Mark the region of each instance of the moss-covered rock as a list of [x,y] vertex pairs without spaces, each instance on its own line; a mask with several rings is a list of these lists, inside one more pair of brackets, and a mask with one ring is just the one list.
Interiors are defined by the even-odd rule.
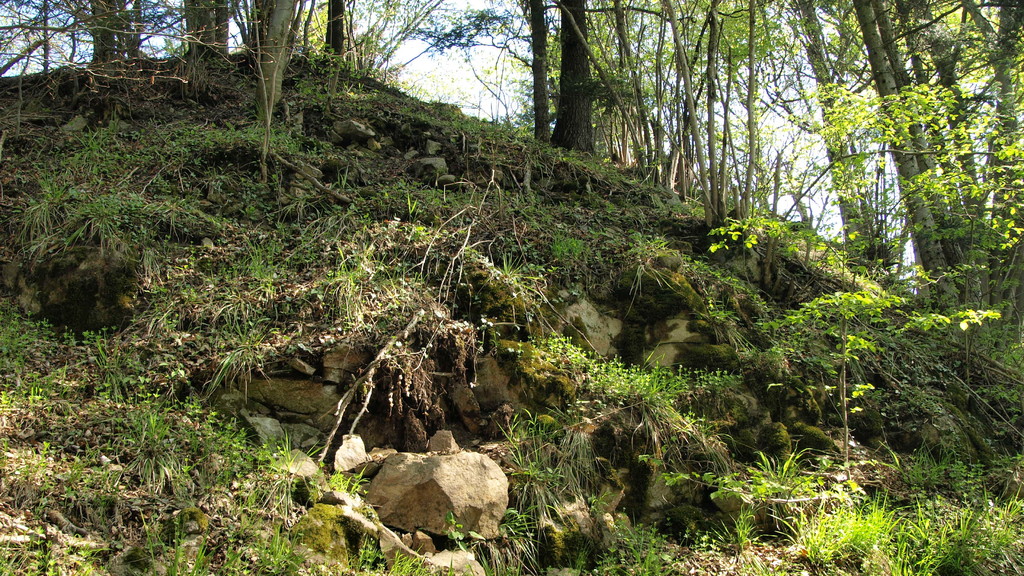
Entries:
[[177,517],[177,525],[179,530],[185,534],[201,534],[206,533],[209,527],[209,518],[207,514],[197,507],[192,506],[181,510]]
[[[458,290],[460,305],[468,309],[474,322],[485,319],[496,324],[507,324],[518,327],[527,327],[531,322],[537,306],[529,301],[524,290],[517,290],[515,284],[504,277],[484,260],[467,259],[463,271],[463,278]],[[503,329],[499,333],[508,335],[510,331]]]
[[849,415],[849,422],[852,436],[861,443],[872,448],[879,446],[883,438],[884,428],[885,423],[882,415],[879,410],[872,407],[864,407],[862,409]]
[[559,526],[548,524],[541,531],[539,559],[542,567],[562,567],[585,568],[593,565],[594,547],[594,542],[575,525]]
[[315,504],[296,524],[292,530],[297,535],[296,542],[314,554],[326,560],[348,566],[352,557],[358,554],[364,538],[364,534],[357,525],[345,517],[341,509],[335,506],[324,504]]
[[123,327],[130,319],[134,311],[136,294],[138,290],[135,264],[93,247],[78,246],[23,270],[16,267],[5,268],[4,283],[18,294],[18,300],[23,309],[33,314],[38,314],[56,326],[66,328],[76,333]]
[[788,427],[788,431],[798,450],[808,450],[826,453],[833,453],[837,451],[835,443],[821,428],[798,421],[791,423]]
[[710,370],[721,370],[735,373],[739,368],[739,358],[735,349],[726,344],[691,343],[686,345],[676,359],[676,365],[687,369]]
[[615,295],[622,304],[620,316],[623,320],[623,328],[614,344],[623,360],[635,364],[644,363],[650,346],[657,346],[658,342],[648,334],[649,328],[655,323],[677,318],[690,321],[707,314],[707,306],[703,296],[695,290],[685,275],[677,271],[640,266],[623,275]]
[[773,458],[783,458],[790,454],[792,450],[792,440],[787,426],[780,422],[773,422],[772,424],[762,428],[760,436],[758,440],[760,451],[766,455]]
[[578,389],[576,382],[554,364],[547,354],[530,343],[507,340],[501,340],[498,345],[499,359],[502,364],[511,366],[514,380],[520,394],[520,399],[527,408],[559,408],[575,401]]
[[680,504],[666,511],[663,526],[666,532],[678,538],[680,543],[687,544],[692,544],[702,535],[712,530],[719,524],[709,510],[690,504]]

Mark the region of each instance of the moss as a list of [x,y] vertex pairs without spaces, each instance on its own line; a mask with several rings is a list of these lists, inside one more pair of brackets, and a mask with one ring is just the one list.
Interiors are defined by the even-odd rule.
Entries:
[[501,323],[527,324],[527,312],[534,308],[521,294],[516,293],[512,287],[496,278],[494,272],[486,263],[478,261],[468,261],[463,271],[463,281],[458,292],[462,304],[472,310],[473,319],[478,321],[482,318]]
[[297,543],[314,553],[327,559],[347,566],[351,555],[358,554],[362,539],[362,535],[343,514],[339,507],[323,504],[315,504],[298,522],[293,529],[297,536]]
[[876,409],[870,407],[866,407],[861,410],[850,414],[849,421],[852,435],[861,443],[873,448],[880,446],[884,430],[884,419],[880,412]]
[[729,450],[737,459],[746,461],[752,459],[755,455],[757,449],[758,443],[757,437],[752,429],[740,429],[732,432],[724,437],[726,445]]
[[788,428],[782,422],[774,422],[762,429],[758,443],[761,451],[765,454],[771,457],[776,458],[784,457],[791,453],[792,449],[792,442]]
[[182,510],[178,515],[177,521],[179,530],[188,534],[201,534],[206,533],[209,527],[209,516],[197,507],[190,507]]
[[138,546],[132,546],[125,551],[118,559],[123,568],[122,574],[133,576],[136,575],[150,574],[154,569],[154,563],[152,557],[146,549]]
[[810,450],[819,452],[832,453],[837,451],[835,443],[823,430],[816,426],[797,421],[790,424],[788,430],[791,436],[795,441],[796,447],[801,450]]
[[675,317],[684,312],[703,314],[707,313],[707,307],[704,299],[692,286],[688,279],[681,273],[668,270],[653,270],[639,266],[630,273],[624,275],[618,287],[619,297],[626,305],[626,320],[645,322],[649,318],[661,319]]
[[680,367],[688,369],[719,370],[734,372],[739,370],[739,358],[737,352],[731,346],[723,344],[695,344],[686,344],[685,353],[678,357]]
[[311,506],[320,501],[323,494],[323,490],[316,478],[309,478],[297,477],[293,479],[292,490],[292,497],[295,502],[303,506]]
[[529,400],[537,407],[558,408],[575,401],[578,387],[572,379],[554,365],[545,353],[532,344],[502,339],[499,343],[500,358],[513,365],[515,375],[524,389]]
[[695,319],[688,322],[687,329],[691,332],[696,333],[712,339],[716,337],[716,333],[715,329],[710,322],[702,319]]
[[683,504],[670,509],[666,512],[665,527],[666,532],[678,538],[680,543],[693,545],[702,534],[709,532],[713,528],[715,523],[711,520],[711,516],[707,510],[690,504]]
[[575,526],[560,527],[549,524],[542,529],[540,543],[540,562],[543,567],[588,567],[593,564],[593,545],[590,539]]

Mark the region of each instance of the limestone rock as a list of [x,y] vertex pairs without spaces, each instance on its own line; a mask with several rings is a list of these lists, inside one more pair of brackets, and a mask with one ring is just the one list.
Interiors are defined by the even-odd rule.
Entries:
[[298,358],[290,358],[288,361],[289,366],[293,369],[307,376],[312,376],[317,371],[314,367],[308,363]]
[[323,358],[323,377],[325,381],[337,383],[345,382],[372,360],[370,354],[356,347],[343,344],[326,353]]
[[362,439],[359,435],[344,435],[342,444],[335,454],[334,465],[335,472],[343,472],[350,471],[366,463],[369,459],[366,452],[364,443]]
[[441,176],[447,174],[448,168],[446,160],[441,157],[425,157],[414,161],[408,170],[414,177],[432,181]]
[[88,127],[88,120],[80,115],[75,115],[71,120],[61,127],[61,131],[67,133],[74,133],[81,132]]
[[297,449],[293,449],[287,456],[282,457],[280,462],[281,468],[298,477],[307,479],[315,477],[321,474],[320,468],[315,461],[301,450]]
[[367,501],[376,507],[383,524],[411,532],[420,529],[432,534],[445,534],[449,528],[445,518],[450,511],[466,531],[474,531],[486,538],[499,537],[499,526],[508,504],[508,480],[497,465],[484,455],[468,452],[460,452],[455,454],[430,456],[420,454],[400,453],[387,459],[382,469],[370,484],[367,494]]
[[335,122],[332,128],[337,143],[350,142],[364,143],[370,139],[376,137],[376,132],[366,125],[357,121],[349,119]]
[[332,415],[341,397],[335,386],[306,379],[276,378],[253,378],[246,387],[249,400],[271,407],[279,416],[285,413],[292,415],[289,419],[296,421],[303,420],[322,431],[330,430],[334,422]]
[[264,416],[251,415],[244,411],[242,415],[245,420],[254,431],[262,444],[268,445],[282,442],[285,438],[286,434],[281,425],[276,419]]
[[455,440],[451,430],[439,430],[432,436],[428,442],[428,451],[432,452],[453,453],[459,451],[460,448]]
[[421,531],[415,531],[414,533],[403,535],[402,540],[409,548],[421,554],[435,554],[437,550],[431,537],[427,534]]
[[493,356],[483,356],[477,358],[475,362],[476,385],[473,391],[480,409],[488,412],[496,409],[505,404],[515,404],[518,400],[518,395],[511,390],[511,376]]
[[487,576],[483,567],[476,559],[472,552],[465,550],[446,550],[426,557],[426,564],[439,568],[442,574],[449,574],[453,576]]
[[310,449],[320,441],[321,435],[319,430],[306,424],[300,423],[281,423],[281,426],[288,438],[291,445],[306,450]]
[[425,146],[425,151],[428,156],[435,156],[441,151],[442,147],[441,143],[433,140],[427,139]]
[[454,386],[450,394],[450,398],[462,422],[468,431],[474,434],[479,434],[486,423],[481,416],[481,412],[479,403],[473,391],[470,387],[463,383]]
[[565,331],[566,335],[575,337],[577,335],[598,354],[602,356],[611,356],[617,353],[617,349],[614,345],[614,341],[622,331],[623,326],[621,320],[602,313],[593,303],[586,299],[581,299],[571,303],[561,314],[569,324]]

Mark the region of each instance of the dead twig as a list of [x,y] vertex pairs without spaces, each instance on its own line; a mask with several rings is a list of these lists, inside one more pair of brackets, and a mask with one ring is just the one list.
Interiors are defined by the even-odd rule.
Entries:
[[322,176],[319,170],[314,167],[301,163],[295,163],[288,160],[274,152],[270,152],[270,157],[278,163],[302,176],[304,180],[308,181],[316,190],[329,195],[341,203],[348,205],[354,202],[352,198],[337,191],[321,183],[318,178]]
[[325,446],[320,455],[319,462],[324,461],[343,419],[344,414],[358,389],[367,381],[371,384],[366,394],[366,399],[350,430],[354,431],[356,425],[361,417],[367,410],[373,387],[372,380],[381,363],[388,358],[391,350],[400,342],[408,340],[411,332],[425,314],[425,310],[419,310],[414,314],[405,328],[399,333],[394,336],[382,347],[372,362],[368,365],[364,374],[353,383],[339,401],[336,410],[336,421],[326,441]]

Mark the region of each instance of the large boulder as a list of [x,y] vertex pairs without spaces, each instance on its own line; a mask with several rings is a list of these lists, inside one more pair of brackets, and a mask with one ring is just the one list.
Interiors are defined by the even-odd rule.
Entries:
[[470,452],[460,452],[455,454],[430,456],[421,454],[399,453],[387,459],[382,469],[370,484],[366,498],[377,510],[383,524],[409,532],[419,530],[443,536],[452,528],[446,520],[450,511],[464,531],[475,531],[485,538],[499,537],[499,525],[508,505],[508,481],[498,465],[484,455]]

